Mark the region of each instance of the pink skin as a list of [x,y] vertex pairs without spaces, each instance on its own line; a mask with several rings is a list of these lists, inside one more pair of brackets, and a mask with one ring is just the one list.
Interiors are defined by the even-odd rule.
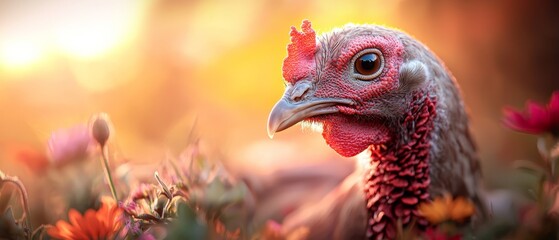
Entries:
[[[316,97],[344,98],[353,100],[361,104],[356,112],[350,114],[366,114],[366,110],[374,107],[374,103],[366,101],[379,97],[386,93],[398,88],[399,84],[398,78],[399,74],[398,70],[403,60],[402,56],[404,49],[401,43],[397,40],[389,36],[380,36],[376,37],[364,36],[352,40],[346,50],[340,56],[334,66],[328,64],[322,71],[322,76],[328,76],[328,81],[323,81],[319,79],[315,82],[317,91],[315,93]],[[358,52],[370,48],[376,48],[383,52],[385,63],[383,71],[379,77],[371,81],[349,81],[341,75],[345,74],[344,68],[352,58]]]
[[[359,104],[355,106],[337,105],[342,114],[338,114],[319,116],[311,119],[322,123],[324,127],[323,136],[328,145],[341,155],[348,157],[357,155],[372,144],[381,144],[391,140],[391,134],[388,128],[382,123],[382,119],[376,119],[359,120],[354,115],[367,115],[374,114],[375,102],[370,100],[398,88],[399,84],[398,77],[398,70],[403,60],[402,56],[404,49],[401,43],[396,39],[386,36],[370,37],[369,35],[353,39],[347,48],[340,56],[336,65],[327,65],[323,71],[323,76],[328,76],[328,82],[317,79],[315,83],[316,89],[314,96],[324,98],[339,98],[352,100]],[[379,78],[371,81],[354,81],[350,82],[343,78],[344,71],[343,66],[347,65],[354,55],[366,48],[378,48],[384,55],[385,66]]]
[[[398,70],[403,60],[402,56],[404,51],[402,44],[396,39],[389,36],[380,36],[376,37],[368,36],[364,36],[352,40],[347,48],[339,57],[335,65],[326,65],[322,71],[321,77],[327,75],[328,81],[322,81],[322,77],[314,81],[317,91],[313,94],[317,97],[330,98],[340,98],[351,99],[361,104],[356,112],[347,112],[350,114],[367,114],[366,110],[375,107],[372,103],[367,101],[378,97],[399,87],[398,78],[399,74]],[[370,48],[376,48],[383,52],[385,63],[382,74],[376,79],[371,81],[349,81],[342,76],[346,74],[344,68],[352,58],[358,52]],[[307,74],[315,77],[312,72]]]

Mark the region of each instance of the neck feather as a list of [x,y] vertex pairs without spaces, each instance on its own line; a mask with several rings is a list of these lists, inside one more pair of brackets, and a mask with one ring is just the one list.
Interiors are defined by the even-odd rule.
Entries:
[[436,99],[432,99],[421,93],[416,93],[408,111],[402,119],[401,124],[403,130],[400,139],[395,139],[392,143],[384,145],[372,145],[367,149],[370,153],[370,164],[365,177],[365,196],[368,212],[368,222],[367,235],[369,239],[395,239],[397,223],[400,220],[404,227],[415,221],[416,226],[422,228],[427,226],[427,221],[421,218],[417,209],[418,204],[428,200],[429,196],[428,188],[430,183],[429,167],[430,143],[430,136],[433,129],[433,123],[436,113],[435,109]]

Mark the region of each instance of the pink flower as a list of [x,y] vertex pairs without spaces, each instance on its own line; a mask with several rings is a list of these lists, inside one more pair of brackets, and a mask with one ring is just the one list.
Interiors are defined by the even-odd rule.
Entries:
[[146,232],[142,233],[139,237],[138,240],[156,240],[156,239],[151,233]]
[[512,108],[508,107],[504,109],[504,124],[508,127],[516,131],[534,134],[551,133],[554,137],[559,137],[559,91],[555,91],[552,95],[551,99],[547,106],[540,105],[529,100],[526,105],[526,109],[524,112],[518,111]]
[[58,130],[52,133],[48,141],[48,145],[47,152],[52,164],[55,166],[61,166],[67,163],[84,159],[88,156],[88,148],[92,141],[89,132],[87,125],[77,125],[70,128]]
[[151,184],[149,184],[141,183],[140,185],[133,190],[131,191],[129,195],[132,202],[135,202],[142,199],[148,198],[153,192],[157,190],[157,188],[155,185]]
[[134,215],[139,207],[137,203],[132,201],[125,201],[127,202],[123,202],[119,203],[119,207],[123,209],[127,214]]

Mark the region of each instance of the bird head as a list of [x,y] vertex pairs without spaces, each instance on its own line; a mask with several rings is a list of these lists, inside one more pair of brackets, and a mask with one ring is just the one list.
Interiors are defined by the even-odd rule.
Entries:
[[443,68],[429,51],[410,37],[398,31],[374,25],[348,25],[317,37],[309,21],[304,20],[300,31],[293,27],[290,33],[292,42],[287,46],[288,54],[283,63],[283,76],[287,86],[283,96],[276,104],[270,114],[268,122],[268,133],[271,137],[275,133],[288,128],[301,121],[311,122],[322,126],[322,134],[328,145],[341,155],[347,157],[356,155],[374,144],[385,144],[398,138],[404,130],[399,124],[410,106],[414,93],[428,87],[428,75],[432,73],[426,61],[433,61],[437,67]]

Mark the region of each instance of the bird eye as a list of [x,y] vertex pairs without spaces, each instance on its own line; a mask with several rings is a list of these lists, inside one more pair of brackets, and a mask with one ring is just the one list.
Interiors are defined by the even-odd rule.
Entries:
[[361,80],[371,80],[375,78],[380,74],[382,69],[384,65],[384,60],[381,53],[378,49],[367,49],[356,55],[354,62],[354,72],[357,78]]

